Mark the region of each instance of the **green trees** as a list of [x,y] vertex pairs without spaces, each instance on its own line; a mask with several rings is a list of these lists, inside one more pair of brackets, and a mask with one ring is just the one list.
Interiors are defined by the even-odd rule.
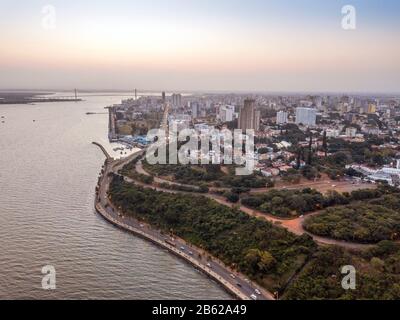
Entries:
[[[248,207],[262,211],[266,213],[282,217],[289,217],[298,216],[307,213],[330,207],[342,205],[347,205],[353,202],[368,200],[371,204],[382,205],[390,209],[400,210],[400,190],[387,186],[381,186],[376,189],[364,189],[356,190],[350,193],[340,193],[333,190],[324,195],[313,189],[308,188],[301,190],[271,190],[262,194],[254,194],[244,197],[241,201],[242,204]],[[318,226],[321,223],[316,222]],[[359,230],[361,233],[363,230]]]
[[309,180],[312,180],[318,177],[320,177],[320,175],[317,169],[317,168],[314,167],[308,164],[301,168],[301,173],[302,171],[303,176]]
[[[357,252],[350,251],[334,246],[322,247],[318,248],[309,235],[297,236],[264,220],[257,219],[237,210],[223,206],[209,199],[198,196],[167,194],[125,183],[120,176],[114,176],[109,191],[113,202],[122,209],[127,216],[134,216],[160,229],[167,234],[171,232],[197,246],[201,247],[228,265],[232,265],[269,290],[274,291],[282,290],[289,279],[293,279],[283,294],[283,299],[400,299],[400,249],[397,243],[390,241],[382,241],[369,250]],[[386,216],[386,212],[396,212],[400,206],[399,191],[386,187],[378,189],[379,198],[364,200],[366,206],[384,208],[377,211],[365,210],[366,224],[356,232],[360,238],[383,230],[373,223],[384,224],[390,220],[389,227],[399,225],[396,218]],[[341,285],[341,268],[345,265],[354,265],[357,271],[357,290],[345,291]],[[333,223],[334,227],[339,226],[338,234],[347,232],[346,228],[354,223],[361,226],[363,219],[349,211]],[[296,196],[300,197],[306,205],[323,202],[313,190],[307,189]],[[340,195],[333,193],[329,196],[333,202],[351,199],[351,195]],[[270,200],[276,203],[286,204],[286,198],[278,193]],[[329,225],[322,223],[318,226],[325,232],[333,232]],[[252,199],[254,205],[263,205],[262,199]],[[364,197],[369,193],[357,193],[357,197]],[[291,207],[300,200],[294,198]],[[351,206],[342,206],[330,209],[346,208]],[[381,203],[386,203],[389,208],[383,207]]]
[[267,184],[271,185],[270,179],[266,178],[261,175],[256,173],[246,176],[235,176],[234,167],[230,166],[227,174],[222,171],[220,165],[150,165],[145,162],[143,164],[146,171],[156,176],[165,177],[172,177],[173,180],[179,183],[198,186],[206,184],[210,186],[213,185],[217,185],[223,187],[264,188]]
[[311,131],[309,131],[309,137],[310,135],[309,142],[308,154],[307,163],[310,167],[312,164],[313,149],[312,148],[313,140],[313,136]]
[[323,142],[322,147],[325,154],[325,157],[327,157],[328,151],[327,134],[326,129],[325,131],[324,129],[323,136]]
[[225,195],[226,199],[230,202],[233,203],[237,203],[239,200],[240,199],[238,194],[233,192],[227,192]]
[[317,235],[343,240],[368,243],[373,242],[377,242],[383,240],[394,240],[398,238],[400,234],[400,213],[382,206],[367,204],[357,204],[330,208],[318,215],[307,218],[304,224],[305,229],[310,232]]
[[250,272],[255,275],[256,274],[261,272],[262,273],[268,273],[273,270],[276,265],[276,261],[274,257],[267,251],[262,251],[258,249],[250,249],[247,253],[244,258],[247,265],[248,265],[249,271]]
[[271,290],[279,289],[294,273],[304,261],[308,255],[316,250],[316,244],[308,237],[298,237],[281,228],[266,221],[252,217],[244,213],[219,204],[207,198],[198,196],[169,194],[139,187],[125,182],[119,177],[114,177],[110,187],[110,193],[113,203],[122,207],[126,215],[130,215],[140,219],[166,232],[172,229],[175,234],[193,244],[203,248],[229,265],[236,265],[238,270],[247,274],[253,279]]
[[373,146],[382,144],[384,140],[374,137],[368,137],[366,141],[361,143],[352,142],[348,142],[342,139],[334,138],[330,139],[329,148],[330,152],[334,154],[326,158],[324,162],[332,168],[337,168],[335,169],[343,168],[344,165],[352,162],[363,163],[367,163],[371,165],[378,165],[378,166],[389,163],[394,154],[393,150],[389,149],[374,150]]
[[322,194],[315,190],[311,189],[304,189],[302,190],[272,190],[262,194],[249,196],[241,200],[242,204],[251,208],[260,210],[266,213],[282,217],[289,217],[296,216],[322,208],[325,200]]
[[296,169],[299,170],[301,166],[301,160],[303,156],[303,148],[301,147],[299,147],[297,151],[296,164]]
[[[388,241],[380,243],[375,247],[365,251],[357,252],[350,252],[338,247],[331,247],[321,248],[315,253],[310,261],[300,273],[286,291],[283,297],[285,299],[338,299],[343,300],[360,299],[358,300],[370,299],[383,300],[392,299],[396,300],[400,298],[400,249],[398,244]],[[339,272],[344,265],[353,265],[357,271],[357,281],[356,290],[344,290],[341,285],[341,281],[344,276]]]

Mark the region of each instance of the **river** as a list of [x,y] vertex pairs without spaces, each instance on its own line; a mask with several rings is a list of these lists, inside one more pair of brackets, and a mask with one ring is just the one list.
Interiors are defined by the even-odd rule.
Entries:
[[[120,101],[124,96],[87,95],[82,102],[41,103],[34,105],[0,105],[0,129],[0,299],[230,299],[229,295],[215,283],[179,259],[145,241],[112,226],[95,213],[93,206],[95,186],[99,172],[104,161],[104,156],[98,147],[91,145],[92,141],[100,142],[112,153],[113,147],[107,142],[108,116],[104,107]],[[56,290],[43,290],[41,268],[50,264],[56,268]],[[86,116],[86,112],[103,113]]]

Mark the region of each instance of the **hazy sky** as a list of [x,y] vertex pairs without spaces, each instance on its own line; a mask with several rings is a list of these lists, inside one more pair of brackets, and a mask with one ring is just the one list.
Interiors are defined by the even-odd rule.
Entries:
[[[96,0],[76,1],[0,0],[0,88],[66,89],[76,87],[82,89],[125,89],[174,90],[325,91],[400,92],[400,0],[154,0]],[[341,26],[342,17],[341,8],[348,3],[357,9],[357,30],[343,30]],[[43,10],[46,5],[54,5],[56,18],[54,25]]]

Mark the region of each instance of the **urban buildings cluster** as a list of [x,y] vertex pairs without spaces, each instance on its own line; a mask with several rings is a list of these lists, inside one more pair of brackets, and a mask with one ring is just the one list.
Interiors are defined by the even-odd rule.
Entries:
[[394,155],[381,163],[377,163],[374,168],[366,169],[371,164],[359,163],[348,164],[347,168],[352,168],[371,181],[377,181],[379,177],[393,185],[399,181],[400,173],[394,164],[400,156],[397,143],[392,142],[400,138],[400,98],[395,96],[300,95],[226,94],[186,94],[164,92],[160,95],[142,96],[126,100],[120,104],[110,107],[110,139],[138,142],[138,137],[143,137],[149,129],[157,128],[162,120],[163,113],[168,105],[168,126],[175,126],[177,130],[194,129],[199,133],[219,129],[253,129],[256,135],[256,157],[258,161],[256,170],[267,176],[281,175],[293,168],[306,166],[307,162],[305,158],[298,159],[298,148],[309,149],[310,135],[312,142],[311,147],[315,152],[315,157],[332,157],[332,150],[324,150],[324,140],[347,143],[364,143],[372,138],[380,139],[381,145],[372,147],[392,150]]

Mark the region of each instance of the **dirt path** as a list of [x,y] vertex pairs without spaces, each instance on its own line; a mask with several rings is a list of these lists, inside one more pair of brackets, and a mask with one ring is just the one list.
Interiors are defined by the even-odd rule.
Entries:
[[[314,235],[306,231],[303,226],[304,219],[313,215],[316,215],[320,213],[319,211],[305,215],[305,216],[292,219],[284,219],[256,210],[240,205],[229,203],[224,197],[211,193],[201,194],[184,192],[175,190],[165,189],[155,186],[150,186],[134,181],[144,187],[151,187],[155,190],[170,193],[178,194],[178,193],[182,194],[201,195],[213,200],[220,204],[233,208],[235,207],[251,216],[264,219],[276,225],[283,227],[289,231],[299,236],[305,234],[310,235],[318,244],[325,245],[335,245],[347,248],[349,249],[362,250],[370,248],[374,246],[373,244],[363,244],[337,240],[320,236]],[[154,183],[166,183],[172,185],[182,185],[182,184],[171,182],[154,176]],[[143,174],[150,176],[143,168],[141,161],[139,161],[136,166],[137,172]],[[133,179],[127,180],[133,182]],[[298,188],[301,185],[297,185]]]

